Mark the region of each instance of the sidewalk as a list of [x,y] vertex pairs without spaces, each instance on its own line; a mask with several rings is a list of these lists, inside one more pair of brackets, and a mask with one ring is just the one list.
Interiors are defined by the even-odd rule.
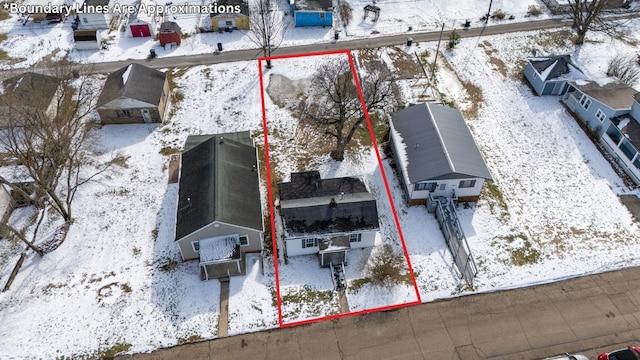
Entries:
[[160,350],[150,354],[134,355],[135,359],[174,359],[178,358],[201,359],[387,359],[391,358],[412,359],[457,359],[462,360],[485,359],[505,360],[510,359],[539,359],[568,352],[581,353],[595,360],[598,353],[632,344],[640,345],[640,267],[582,277],[539,286],[468,296],[424,304],[397,310],[349,317],[302,326],[241,335]]

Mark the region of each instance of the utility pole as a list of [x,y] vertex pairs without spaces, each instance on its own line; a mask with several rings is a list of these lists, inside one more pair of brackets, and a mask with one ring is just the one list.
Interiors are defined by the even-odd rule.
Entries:
[[437,60],[442,37],[445,24],[444,21],[443,21],[437,46],[435,57],[434,61],[431,67],[431,77],[430,82],[432,82],[433,81],[436,65]]
[[490,0],[489,8],[487,14],[485,18],[485,25],[487,24],[491,13],[492,0]]

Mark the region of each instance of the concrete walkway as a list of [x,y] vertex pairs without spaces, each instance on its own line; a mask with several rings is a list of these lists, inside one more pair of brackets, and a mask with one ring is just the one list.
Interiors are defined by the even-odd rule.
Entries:
[[349,317],[302,326],[241,335],[160,350],[150,354],[134,355],[136,359],[371,359],[447,359],[460,360],[483,359],[539,359],[566,352],[582,353],[594,360],[599,352],[631,344],[640,344],[640,267],[589,276],[533,287],[461,297],[390,311]]
[[229,290],[230,278],[220,278],[220,313],[218,323],[218,337],[224,337],[228,335],[228,306],[229,296],[230,288]]

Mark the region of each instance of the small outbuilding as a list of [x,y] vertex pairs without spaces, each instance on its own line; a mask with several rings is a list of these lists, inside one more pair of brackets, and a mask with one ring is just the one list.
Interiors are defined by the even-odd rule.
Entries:
[[101,41],[100,30],[74,30],[73,33],[74,43],[74,47],[78,50],[96,50],[100,49],[102,40]]
[[127,27],[127,32],[130,37],[151,37],[156,35],[156,14],[148,10],[156,7],[156,3],[151,0],[137,0],[135,4],[135,11],[129,15]]
[[179,45],[181,44],[182,34],[180,26],[175,22],[166,21],[161,24],[159,32],[159,41],[161,46],[165,46],[167,44],[172,44]]
[[85,0],[82,6],[79,8],[82,12],[77,13],[78,28],[88,30],[104,30],[109,29],[110,23],[112,18],[113,12],[109,7],[110,0]]
[[551,56],[532,57],[527,59],[527,64],[525,68],[525,76],[535,91],[539,95],[564,95],[569,89],[569,82],[581,79],[586,79],[586,77],[577,65],[571,59],[570,55],[555,55]]
[[221,0],[217,2],[216,8],[228,10],[231,9],[239,9],[239,12],[233,11],[228,11],[212,13],[210,15],[213,31],[227,31],[239,29],[240,30],[249,30],[250,28],[249,8],[248,3],[244,0]]
[[156,122],[162,122],[164,115],[168,97],[170,91],[168,79],[166,73],[138,64],[132,63],[112,73],[108,76],[102,91],[98,99],[96,109],[103,124],[151,123]]
[[294,16],[294,23],[296,27],[304,27],[323,26],[321,27],[333,26],[333,4],[332,0],[290,0],[290,4],[291,10]]

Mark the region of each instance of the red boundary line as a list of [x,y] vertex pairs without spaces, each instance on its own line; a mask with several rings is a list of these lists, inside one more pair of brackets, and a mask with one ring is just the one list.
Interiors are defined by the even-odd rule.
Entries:
[[417,300],[412,302],[381,307],[322,317],[284,323],[283,319],[279,275],[279,271],[276,236],[275,231],[275,210],[273,204],[273,195],[271,187],[271,169],[269,153],[264,84],[264,79],[262,67],[262,62],[267,60],[341,54],[347,55],[358,93],[362,108],[366,110],[366,105],[352,55],[350,50],[336,50],[331,51],[264,57],[258,58],[258,65],[261,95],[262,117],[265,151],[265,160],[270,220],[276,284],[276,291],[278,310],[278,324],[282,328],[356,315],[382,311],[386,311],[422,303],[414,272],[411,263],[405,241],[387,179],[368,111],[364,112],[367,125],[383,180],[384,185],[398,231],[410,274],[412,279]]

